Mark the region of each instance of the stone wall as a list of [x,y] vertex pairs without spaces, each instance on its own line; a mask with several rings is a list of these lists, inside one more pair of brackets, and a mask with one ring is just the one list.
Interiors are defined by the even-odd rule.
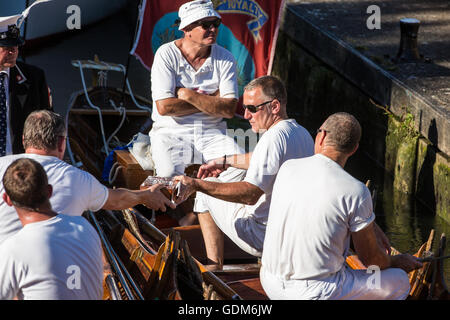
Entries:
[[318,59],[313,52],[308,52],[294,39],[281,30],[279,35],[272,74],[280,77],[286,84],[288,91],[288,113],[313,134],[316,130],[330,114],[341,111],[349,112],[359,119],[363,129],[363,133],[359,151],[348,163],[346,169],[359,179],[363,181],[370,179],[376,183],[379,193],[387,195],[391,188],[407,195],[414,195],[433,211],[448,222],[450,222],[450,164],[449,157],[441,152],[426,139],[416,131],[417,123],[412,114],[407,112],[410,106],[405,105],[402,115],[396,115],[389,111],[389,106],[382,106],[339,73]]

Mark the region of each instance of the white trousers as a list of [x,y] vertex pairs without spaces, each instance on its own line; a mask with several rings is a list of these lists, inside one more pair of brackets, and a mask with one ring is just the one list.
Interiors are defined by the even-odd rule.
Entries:
[[[227,155],[244,153],[243,151],[234,140],[234,139],[226,135],[226,126],[222,123],[220,128],[204,128],[200,125],[175,128],[152,128],[149,134],[151,142],[151,151],[157,175],[163,177],[172,177],[176,175],[183,175],[187,165],[192,164],[201,164],[213,159]],[[243,177],[246,171],[234,168],[228,168],[220,177],[220,181],[240,181]]]
[[410,288],[409,280],[406,272],[398,268],[389,268],[380,271],[380,282],[374,281],[375,273],[369,273],[365,270],[354,270],[345,266],[338,272],[331,276],[321,280],[280,280],[275,276],[265,271],[263,265],[260,272],[260,280],[263,287],[269,298],[275,300],[404,300],[408,295]]
[[256,222],[256,221],[248,211],[246,206],[242,204],[230,202],[211,197],[201,192],[197,192],[194,207],[194,212],[209,212],[214,221],[220,230],[225,234],[239,247],[244,251],[254,256],[261,257],[266,226]]

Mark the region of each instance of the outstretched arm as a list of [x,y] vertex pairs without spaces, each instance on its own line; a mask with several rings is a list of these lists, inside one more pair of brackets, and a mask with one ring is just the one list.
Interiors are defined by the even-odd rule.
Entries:
[[114,189],[109,189],[108,198],[102,209],[111,210],[121,210],[129,208],[139,204],[142,204],[146,206],[151,209],[157,210],[166,211],[166,205],[173,209],[176,207],[167,197],[162,194],[160,190],[162,187],[162,185],[154,185],[149,188],[144,190],[131,190],[122,188]]
[[208,161],[207,163],[200,166],[197,176],[197,178],[203,179],[209,177],[217,177],[220,173],[224,171],[230,167],[234,167],[240,169],[247,170],[249,166],[250,160],[253,152],[248,152],[250,153],[242,154],[228,155]]
[[193,193],[198,191],[219,199],[226,201],[245,204],[248,205],[254,205],[264,192],[259,188],[252,184],[244,181],[224,183],[191,178],[186,176],[178,176],[173,178],[176,184],[179,180],[181,183],[180,201],[182,201],[188,198]]

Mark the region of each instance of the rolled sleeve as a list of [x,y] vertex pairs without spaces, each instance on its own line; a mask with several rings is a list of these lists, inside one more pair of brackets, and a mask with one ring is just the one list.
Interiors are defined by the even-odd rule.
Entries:
[[218,59],[221,65],[219,69],[220,71],[220,82],[219,84],[220,96],[224,98],[237,98],[239,97],[237,77],[237,64],[235,58],[230,54],[223,54],[223,57],[220,59]]
[[155,56],[151,71],[151,81],[152,97],[153,101],[156,101],[165,99],[175,97],[176,84],[176,80],[174,68],[170,62],[170,56],[163,58],[159,51]]
[[369,196],[364,199],[357,208],[351,218],[349,222],[349,227],[351,232],[357,232],[367,227],[371,223],[375,220],[375,215],[373,211],[372,199],[369,193]]

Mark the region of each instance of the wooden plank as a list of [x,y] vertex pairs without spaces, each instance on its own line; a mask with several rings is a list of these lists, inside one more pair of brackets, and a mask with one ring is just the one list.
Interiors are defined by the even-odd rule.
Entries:
[[97,167],[95,163],[92,159],[88,158],[86,154],[76,141],[69,138],[70,145],[74,154],[79,157],[87,171],[94,175],[97,179],[101,179],[101,175],[102,175],[100,171]]
[[266,294],[260,282],[259,278],[252,279],[248,279],[235,281],[227,283],[228,286],[235,291],[245,300],[267,300],[269,299]]
[[123,166],[127,167],[128,169],[135,170],[143,170],[139,163],[137,161],[133,156],[128,150],[115,150],[114,152],[116,159],[116,161],[120,163]]
[[115,150],[114,155],[115,161],[119,163],[123,168],[119,171],[115,185],[118,187],[124,187],[129,189],[138,190],[141,184],[149,175],[153,175],[153,170],[143,170],[140,165],[128,150]]
[[[206,250],[200,225],[196,225],[176,227],[172,229],[180,233],[182,239],[187,240],[191,252],[194,257],[201,261],[206,261]],[[224,257],[225,263],[233,261],[246,261],[246,262],[257,259],[255,257],[245,252],[234,243],[228,236],[224,235]],[[166,234],[168,234],[172,228],[168,229],[162,229],[161,231]]]

